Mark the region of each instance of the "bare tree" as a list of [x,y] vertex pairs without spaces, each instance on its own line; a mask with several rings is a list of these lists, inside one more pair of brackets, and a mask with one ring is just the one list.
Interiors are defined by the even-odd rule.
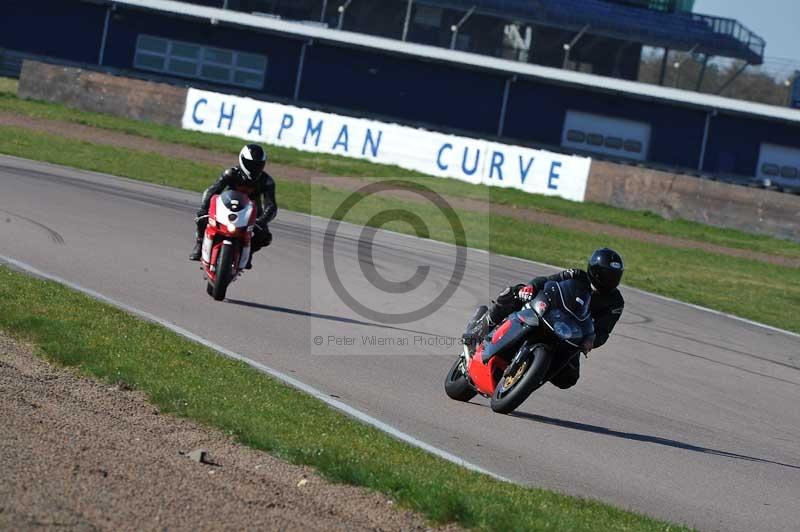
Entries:
[[[776,58],[767,58],[764,65],[759,67],[749,66],[733,80],[737,72],[744,66],[744,62],[725,59],[711,59],[702,73],[704,57],[700,54],[689,55],[683,52],[672,52],[668,57],[663,84],[665,86],[713,94],[719,93],[726,97],[780,106],[788,106],[792,81],[800,70],[800,63]],[[643,52],[638,80],[645,83],[658,84],[662,65],[663,53],[648,49]]]

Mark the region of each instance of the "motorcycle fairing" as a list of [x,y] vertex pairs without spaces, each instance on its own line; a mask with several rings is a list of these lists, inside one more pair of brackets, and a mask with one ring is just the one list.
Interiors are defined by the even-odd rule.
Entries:
[[511,347],[515,346],[525,338],[529,331],[529,326],[519,319],[516,313],[505,320],[493,334],[491,340],[483,341],[482,360],[485,364],[489,359]]
[[467,372],[472,383],[479,393],[488,396],[492,395],[499,379],[508,365],[507,361],[501,357],[496,356],[489,359],[487,363],[483,362],[482,352],[486,344],[484,343],[477,348],[475,353],[469,361]]
[[499,379],[508,365],[506,357],[497,355],[516,349],[519,345],[528,335],[531,328],[515,313],[504,321],[493,333],[491,339],[486,340],[480,344],[469,361],[467,371],[473,384],[480,393],[489,395],[493,393]]
[[236,190],[227,190],[222,193],[211,198],[209,209],[209,220],[207,224],[202,247],[202,260],[206,268],[206,274],[212,283],[216,280],[215,268],[219,253],[223,245],[232,245],[234,240],[241,241],[241,249],[236,249],[234,255],[234,262],[240,272],[246,265],[250,256],[252,229],[257,215],[255,206],[248,196]]
[[530,306],[539,316],[544,324],[561,340],[574,347],[579,347],[584,338],[594,335],[594,325],[590,313],[590,305],[591,293],[581,287],[577,281],[573,280],[559,281],[548,281],[543,288],[531,302]]

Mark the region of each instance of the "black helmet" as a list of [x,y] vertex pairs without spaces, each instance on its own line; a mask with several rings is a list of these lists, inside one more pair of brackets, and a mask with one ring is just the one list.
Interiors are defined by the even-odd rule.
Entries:
[[248,144],[242,148],[239,154],[239,168],[248,180],[253,180],[258,178],[261,174],[265,166],[267,158],[266,153],[261,146],[254,144]]
[[601,292],[609,292],[615,289],[619,284],[623,274],[624,268],[623,260],[619,254],[613,250],[608,248],[602,248],[595,251],[590,257],[587,270],[590,281],[597,290]]

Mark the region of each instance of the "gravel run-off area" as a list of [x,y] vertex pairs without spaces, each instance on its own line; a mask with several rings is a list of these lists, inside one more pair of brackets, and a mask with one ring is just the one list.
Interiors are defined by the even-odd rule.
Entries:
[[[431,529],[420,516],[396,507],[391,499],[369,490],[327,482],[309,469],[288,464],[262,452],[243,447],[221,432],[169,415],[163,415],[139,392],[94,381],[71,369],[57,367],[35,355],[33,347],[14,340],[0,331],[0,530],[298,530],[362,530],[411,531]],[[207,451],[204,460],[198,461],[200,449]]]

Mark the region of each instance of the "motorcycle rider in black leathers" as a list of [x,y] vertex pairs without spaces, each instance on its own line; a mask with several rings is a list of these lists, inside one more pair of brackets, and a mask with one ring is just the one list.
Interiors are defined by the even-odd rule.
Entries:
[[264,169],[267,159],[266,153],[261,146],[254,144],[248,144],[241,149],[239,156],[239,165],[225,170],[216,181],[203,193],[201,206],[197,213],[195,240],[195,244],[190,256],[190,260],[199,261],[201,257],[202,243],[208,220],[207,216],[212,196],[228,189],[232,189],[246,194],[255,204],[257,208],[257,217],[251,241],[251,253],[246,269],[251,269],[252,255],[262,248],[271,244],[272,236],[267,225],[277,216],[277,205],[275,197],[275,181]]
[[[595,337],[593,345],[581,346],[585,352],[604,345],[623,312],[624,300],[618,288],[624,269],[622,258],[617,252],[607,248],[595,250],[589,260],[587,271],[576,269],[569,269],[550,276],[536,277],[527,284],[520,284],[506,288],[498,296],[486,313],[467,326],[469,333],[464,336],[465,342],[481,341],[488,332],[513,312],[519,311],[525,303],[531,301],[544,286],[547,281],[560,281],[574,279],[591,292],[590,311],[594,323]],[[564,369],[551,379],[551,383],[563,390],[576,385],[580,375],[580,358],[576,356]]]

